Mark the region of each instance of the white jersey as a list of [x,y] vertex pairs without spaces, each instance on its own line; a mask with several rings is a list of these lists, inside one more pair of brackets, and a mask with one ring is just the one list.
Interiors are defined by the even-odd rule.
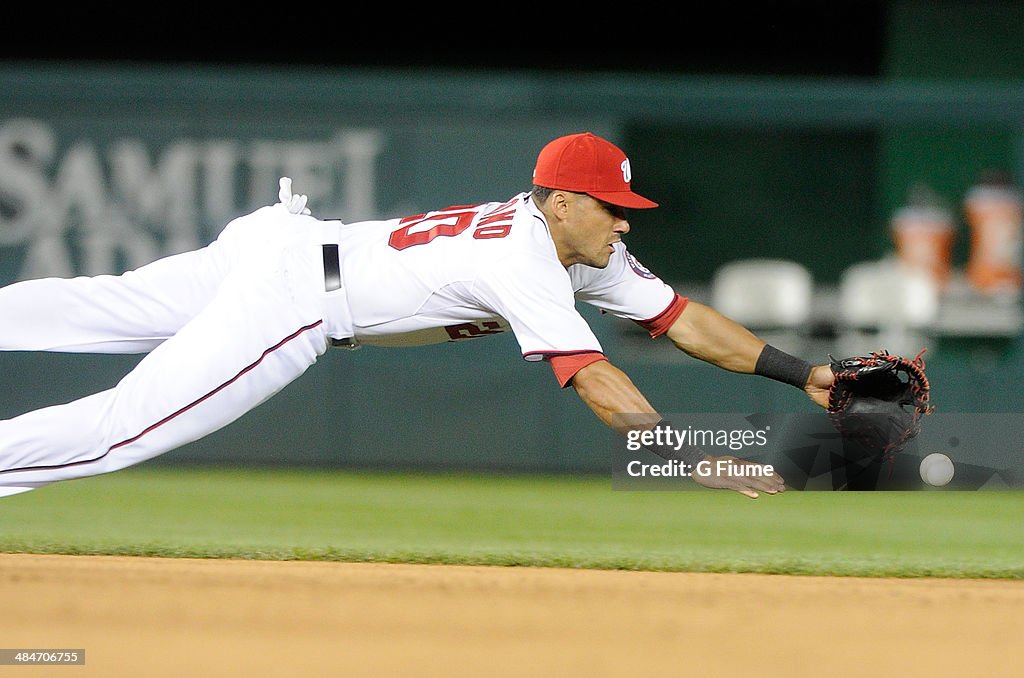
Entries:
[[654,334],[667,330],[686,302],[634,260],[619,242],[606,269],[561,265],[543,216],[525,192],[506,202],[451,208],[410,218],[349,224],[315,219],[283,202],[231,221],[209,247],[160,259],[124,275],[26,280],[0,289],[0,349],[147,354],[115,387],[60,405],[40,409],[0,422],[0,496],[23,492],[60,480],[110,472],[152,458],[223,427],[268,399],[303,373],[338,340],[353,339],[367,344],[404,345],[468,339],[512,330],[527,360],[548,360],[560,385],[565,387],[582,368],[605,358],[597,339],[575,306],[578,299],[642,324]]
[[636,261],[621,242],[616,244],[608,266],[604,270],[577,264],[566,269],[559,261],[546,221],[526,192],[505,202],[453,207],[407,218],[346,224],[341,230],[342,273],[358,342],[371,345],[403,346],[464,340],[512,330],[527,361],[602,350],[596,336],[574,306],[579,299],[612,314],[644,323],[660,315],[676,301],[674,290]]

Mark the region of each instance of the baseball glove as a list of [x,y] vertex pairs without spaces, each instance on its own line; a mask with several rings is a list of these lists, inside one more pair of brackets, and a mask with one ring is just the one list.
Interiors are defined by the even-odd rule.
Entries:
[[866,356],[850,357],[838,360],[830,356],[831,368],[835,376],[829,395],[828,412],[833,425],[846,441],[852,441],[859,445],[866,455],[877,461],[892,461],[921,430],[921,417],[932,412],[929,383],[924,370],[923,350],[912,360],[882,350]]

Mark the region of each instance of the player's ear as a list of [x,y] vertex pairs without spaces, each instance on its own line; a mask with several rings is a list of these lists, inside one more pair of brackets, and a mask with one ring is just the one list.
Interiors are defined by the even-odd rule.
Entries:
[[569,213],[570,207],[575,196],[571,193],[566,191],[556,190],[551,193],[549,197],[549,206],[551,210],[558,218],[563,220],[567,218]]

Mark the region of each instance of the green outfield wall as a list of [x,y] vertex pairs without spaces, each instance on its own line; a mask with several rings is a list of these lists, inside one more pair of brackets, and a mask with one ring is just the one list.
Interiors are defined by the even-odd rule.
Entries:
[[[0,284],[40,276],[115,273],[210,241],[227,220],[276,199],[278,176],[291,176],[316,215],[348,220],[405,215],[442,206],[506,198],[528,187],[536,151],[551,137],[586,129],[610,137],[630,152],[636,190],[661,202],[661,208],[632,215],[629,245],[640,260],[683,291],[706,285],[720,265],[735,258],[766,256],[800,260],[822,286],[833,285],[845,266],[890,253],[889,219],[913,183],[928,182],[955,207],[983,169],[999,166],[1024,178],[1024,10],[1017,3],[904,3],[897,3],[890,17],[886,76],[877,80],[741,78],[600,73],[572,77],[549,72],[472,73],[160,66],[0,64]],[[468,345],[330,353],[305,378],[225,431],[169,455],[159,463],[206,462],[570,470],[603,468],[593,450],[607,443],[607,432],[569,391],[559,390],[546,365],[525,365],[511,336]],[[683,357],[652,356],[623,323],[590,314],[609,355],[630,372],[658,406],[671,411],[798,409],[807,405],[800,394],[761,380],[722,373]],[[931,366],[943,405],[955,411],[1024,411],[1024,398],[1014,384],[1024,370],[1019,335],[993,337],[934,337]],[[6,417],[112,386],[135,357],[0,354],[0,416]],[[811,360],[825,360],[828,335],[809,348]],[[961,266],[966,233],[961,231],[956,264]]]

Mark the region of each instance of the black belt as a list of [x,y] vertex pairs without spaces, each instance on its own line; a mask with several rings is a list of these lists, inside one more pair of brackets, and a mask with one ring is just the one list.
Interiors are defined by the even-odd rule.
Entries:
[[325,292],[329,292],[337,290],[342,287],[339,253],[339,246],[336,244],[322,244],[323,255],[324,275]]
[[[325,292],[331,292],[342,288],[342,284],[340,267],[339,248],[338,244],[322,244]],[[329,338],[332,346],[351,349],[358,348],[359,344],[353,338]]]

